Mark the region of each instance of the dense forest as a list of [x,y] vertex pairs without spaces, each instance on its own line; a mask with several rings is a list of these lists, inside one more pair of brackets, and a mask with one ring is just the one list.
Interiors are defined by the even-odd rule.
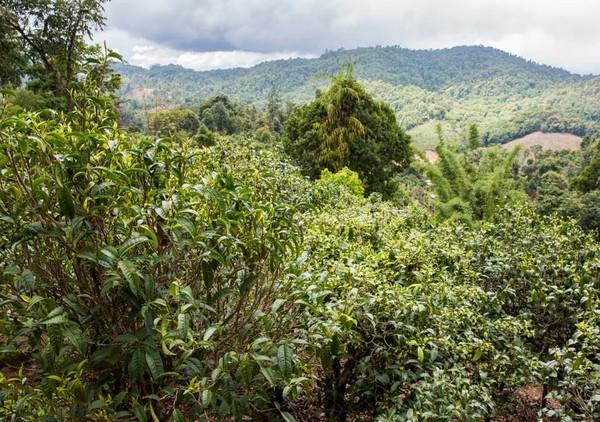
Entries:
[[355,76],[377,100],[386,102],[392,107],[402,128],[410,133],[419,147],[434,148],[437,141],[434,128],[440,122],[445,132],[459,139],[465,138],[469,124],[478,124],[484,143],[503,143],[535,131],[564,132],[580,135],[599,133],[600,81],[599,77],[574,75],[564,70],[537,64],[490,47],[472,46],[438,50],[410,50],[398,47],[378,47],[328,52],[316,59],[294,59],[266,62],[249,69],[218,70],[199,72],[173,65],[152,67],[147,69],[121,64],[116,68],[123,78],[122,94],[128,99],[127,112],[133,116],[137,111],[194,105],[212,96],[225,94],[237,102],[265,109],[272,88],[278,90],[284,102],[303,104],[311,100],[316,89],[327,87],[328,79],[318,76],[335,74],[344,64],[355,63]]
[[[0,46],[10,59],[0,63],[0,419],[15,421],[172,421],[221,420],[346,421],[599,420],[600,412],[600,145],[595,130],[581,128],[582,142],[576,150],[549,150],[539,146],[509,150],[490,144],[485,122],[456,116],[465,133],[458,138],[437,119],[434,125],[435,159],[422,153],[397,119],[401,97],[380,98],[361,72],[377,70],[389,86],[411,80],[411,90],[431,93],[430,102],[445,108],[442,93],[463,97],[496,114],[494,97],[508,94],[506,123],[514,101],[535,101],[518,90],[500,93],[475,75],[486,73],[512,84],[516,65],[528,90],[569,99],[567,93],[596,81],[480,47],[417,53],[393,47],[360,50],[378,53],[379,60],[353,63],[354,52],[329,52],[320,59],[332,62],[318,90],[297,107],[289,103],[285,84],[264,83],[264,106],[241,100],[235,76],[208,96],[145,110],[132,118],[124,108],[121,72],[158,73],[170,69],[193,76],[248,75],[244,70],[198,73],[165,66],[145,71],[117,64],[123,60],[114,51],[82,42],[91,28],[104,25],[102,1],[89,1],[83,9],[62,8],[63,2],[10,0],[0,7],[6,19],[0,23]],[[563,109],[540,102],[537,110],[557,119]],[[389,71],[380,64],[396,60],[401,52],[404,71]],[[476,64],[465,59],[475,52],[489,59]],[[305,67],[320,61],[291,61]],[[426,73],[421,66],[441,60]],[[290,64],[285,60],[262,67]]]

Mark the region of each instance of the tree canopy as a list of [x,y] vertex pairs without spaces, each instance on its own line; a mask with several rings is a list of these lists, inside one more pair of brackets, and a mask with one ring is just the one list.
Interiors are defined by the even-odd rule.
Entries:
[[392,176],[407,166],[411,156],[410,137],[399,128],[393,110],[386,104],[375,101],[367,91],[353,78],[351,66],[347,66],[332,78],[332,83],[328,91],[323,93],[318,92],[314,101],[296,109],[287,122],[284,137],[284,141],[287,152],[295,159],[305,175],[316,179],[324,168],[336,172],[346,167],[358,173],[365,186],[367,192],[377,191],[389,196],[394,189],[391,182]]
[[2,21],[0,25],[0,52],[5,53],[0,61],[0,84],[5,85],[18,85],[19,78],[26,74],[38,82],[35,86],[37,90],[44,90],[64,99],[66,110],[74,109],[73,99],[70,92],[71,85],[76,79],[83,58],[90,49],[85,43],[85,37],[91,37],[94,30],[101,29],[105,22],[103,4],[109,0],[59,0],[43,1],[21,0],[3,0],[0,6]]

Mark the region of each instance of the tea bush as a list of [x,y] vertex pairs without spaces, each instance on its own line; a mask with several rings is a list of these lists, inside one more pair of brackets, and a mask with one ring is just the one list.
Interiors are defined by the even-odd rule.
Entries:
[[[327,174],[316,182],[307,181],[284,158],[279,147],[237,137],[217,138],[212,146],[199,146],[194,140],[151,139],[121,131],[109,100],[92,93],[73,95],[78,105],[73,113],[12,113],[5,107],[0,114],[0,417],[12,420],[182,420],[215,419],[294,420],[296,416],[342,421],[350,417],[379,420],[481,420],[498,416],[515,391],[531,382],[545,391],[538,415],[577,420],[598,418],[598,286],[600,262],[597,242],[570,221],[541,217],[522,204],[497,208],[475,228],[452,220],[438,222],[428,211],[412,206],[400,208],[374,194],[365,199],[353,173]],[[550,397],[561,404],[560,409],[549,405]]]

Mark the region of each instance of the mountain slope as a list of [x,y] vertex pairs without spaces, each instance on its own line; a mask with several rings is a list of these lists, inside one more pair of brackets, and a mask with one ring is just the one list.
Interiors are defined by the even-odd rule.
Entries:
[[[284,100],[300,103],[312,100],[316,89],[326,87],[330,79],[317,75],[336,74],[344,64],[355,63],[355,76],[376,98],[392,105],[402,126],[413,133],[418,143],[426,147],[437,139],[431,129],[439,122],[443,125],[445,135],[459,140],[464,137],[466,127],[473,123],[477,124],[485,142],[504,142],[537,130],[572,132],[581,135],[597,131],[600,127],[600,98],[597,94],[599,79],[572,74],[565,70],[537,64],[493,48],[478,46],[464,46],[438,50],[411,50],[398,47],[375,47],[328,52],[315,59],[293,59],[265,62],[248,69],[243,68],[198,72],[173,65],[157,66],[147,69],[124,65],[117,68],[124,80],[123,95],[131,100],[130,108],[185,106],[195,104],[212,95],[225,94],[238,101],[263,107],[271,87],[276,87]],[[140,98],[140,88],[145,94]]]

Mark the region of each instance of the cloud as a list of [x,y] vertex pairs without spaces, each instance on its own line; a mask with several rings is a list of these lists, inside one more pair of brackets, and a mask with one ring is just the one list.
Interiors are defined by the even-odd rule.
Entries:
[[198,70],[222,69],[238,67],[250,67],[264,61],[301,57],[312,57],[305,54],[295,53],[263,53],[239,51],[197,52],[182,52],[167,48],[158,48],[151,46],[134,46],[132,55],[129,60],[133,64],[148,67],[155,64],[161,64],[170,63],[180,65],[187,68]]
[[118,2],[108,3],[107,10],[108,19],[111,27],[127,31],[138,36],[167,47],[183,51],[231,51],[236,50],[253,51],[265,53],[274,51],[293,50],[309,51],[320,48],[317,33],[321,33],[335,16],[333,5],[336,1],[330,3],[314,0],[292,1],[252,0],[244,1],[218,0],[202,0],[198,1],[182,0],[176,2],[157,0],[150,2],[138,0],[122,0]]
[[181,62],[188,55],[194,63],[227,61],[236,56],[243,62],[249,62],[252,54],[267,58],[273,55],[281,57],[291,51],[300,55],[317,55],[328,49],[378,45],[399,45],[410,48],[437,48],[468,44],[482,44],[494,46],[538,61],[581,71],[600,73],[600,62],[591,55],[600,41],[600,4],[595,0],[547,0],[542,3],[536,0],[458,0],[451,2],[440,0],[283,0],[180,0],[176,2],[165,0],[121,0],[107,3],[108,28],[138,40],[128,47],[148,45],[173,52]]
[[106,41],[108,47],[117,51],[122,54],[128,63],[140,66],[147,67],[157,64],[177,64],[190,69],[201,70],[221,69],[239,67],[250,67],[264,61],[293,58],[310,58],[316,55],[300,51],[266,52],[259,52],[235,50],[231,51],[206,51],[202,52],[184,51],[172,48],[138,37],[131,37],[127,31],[112,28],[95,35],[94,42],[101,42]]

